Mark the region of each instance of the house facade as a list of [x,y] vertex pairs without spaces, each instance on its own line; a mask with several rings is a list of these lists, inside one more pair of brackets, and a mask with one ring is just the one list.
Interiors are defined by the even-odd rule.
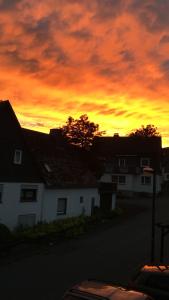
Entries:
[[[38,222],[48,222],[64,218],[79,216],[81,214],[90,216],[93,212],[95,207],[100,207],[100,205],[105,209],[115,209],[115,197],[116,193],[115,189],[100,186],[96,178],[84,162],[78,149],[72,147],[65,142],[60,135],[53,131],[47,134],[21,128],[19,123],[9,101],[0,101],[0,162],[1,166],[0,171],[0,222],[12,229],[20,225],[27,226],[32,226]],[[103,204],[103,199],[106,199],[105,195],[109,195],[108,200],[104,200],[105,206]]]
[[[112,137],[100,137],[96,138],[93,148],[93,151],[97,157],[99,162],[103,165],[104,169],[103,175],[101,176],[100,180],[104,182],[110,182],[117,183],[117,189],[118,195],[125,196],[132,196],[135,194],[140,194],[151,195],[153,192],[153,176],[155,176],[156,182],[156,193],[159,193],[161,190],[162,180],[161,157],[161,137],[153,137],[149,138],[137,137],[125,137],[116,136]],[[147,166],[149,169],[148,171]]]

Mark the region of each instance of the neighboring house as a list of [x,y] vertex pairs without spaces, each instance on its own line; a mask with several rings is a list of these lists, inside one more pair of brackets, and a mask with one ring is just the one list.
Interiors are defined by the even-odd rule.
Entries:
[[0,223],[3,223],[11,229],[20,224],[27,224],[32,225],[41,220],[41,202],[43,191],[43,181],[39,173],[24,139],[20,125],[10,104],[9,101],[1,101],[0,104]]
[[98,159],[104,167],[104,173],[101,178],[101,181],[106,182],[110,182],[117,183],[117,191],[119,195],[132,196],[133,194],[142,193],[149,195],[153,194],[153,173],[145,172],[145,167],[150,167],[155,170],[156,182],[156,191],[158,194],[161,190],[162,177],[161,170],[161,137],[153,137],[149,138],[137,137],[121,137],[117,135],[113,137],[100,137],[96,138],[93,147],[93,153]]
[[163,148],[162,151],[162,172],[164,184],[167,183],[169,183],[169,147],[165,147],[167,148]]
[[19,123],[9,101],[0,101],[0,139],[1,143],[0,152],[0,161],[1,165],[0,174],[0,223],[3,223],[12,229],[19,225],[27,225],[31,226],[41,221],[47,222],[67,217],[78,216],[82,214],[87,215],[91,215],[96,207],[100,207],[104,210],[111,210],[115,208],[115,203],[116,187],[112,184],[100,184],[88,167],[80,151],[75,147],[70,146],[63,138],[58,130],[51,130],[50,134],[43,133],[21,128]]
[[22,130],[34,157],[37,162],[40,171],[44,179],[45,187],[43,197],[43,219],[48,222],[57,219],[76,216],[83,214],[90,216],[94,207],[100,205],[100,197],[98,189],[98,184],[94,175],[89,170],[83,162],[80,156],[79,150],[69,145],[59,133],[58,131],[51,130],[50,134],[46,134],[26,129]]

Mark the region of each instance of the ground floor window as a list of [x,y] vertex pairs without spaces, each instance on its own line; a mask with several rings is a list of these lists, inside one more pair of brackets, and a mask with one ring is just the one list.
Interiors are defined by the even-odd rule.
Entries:
[[58,198],[57,203],[57,215],[66,215],[67,205],[67,198]]
[[26,214],[22,215],[19,215],[18,218],[18,225],[20,226],[27,227],[31,227],[35,225],[36,221],[36,214]]
[[2,199],[3,189],[3,184],[0,184],[0,203],[2,203]]
[[23,185],[25,186],[21,186],[20,201],[21,202],[36,202],[37,200],[37,186],[29,186]]
[[151,176],[141,176],[141,184],[144,185],[151,185]]
[[115,183],[122,185],[126,184],[126,176],[124,175],[112,175],[112,182]]

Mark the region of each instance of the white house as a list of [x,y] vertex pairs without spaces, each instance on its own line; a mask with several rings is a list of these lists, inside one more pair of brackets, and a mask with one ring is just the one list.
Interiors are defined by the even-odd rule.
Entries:
[[[144,193],[146,195],[151,195],[153,192],[153,177],[155,176],[155,181],[156,193],[159,193],[161,190],[162,179],[161,164],[161,137],[151,137],[147,138],[139,137],[121,137],[117,135],[113,137],[99,137],[95,139],[95,143],[93,147],[93,152],[95,156],[97,156],[98,160],[104,167],[104,171],[101,177],[101,181],[106,182],[110,182],[117,183],[117,191],[118,195],[129,196],[136,194]],[[146,171],[147,167],[151,168],[151,171]]]
[[46,134],[22,128],[19,123],[9,101],[0,101],[0,162],[1,166],[0,171],[0,222],[13,229],[19,225],[26,225],[31,226],[39,222],[47,221],[48,222],[59,219],[69,217],[78,216],[82,214],[87,215],[91,215],[95,206],[108,210],[114,209],[115,205],[115,189],[110,188],[111,183],[108,188],[104,186],[100,186],[95,177],[83,160],[79,151],[75,148],[69,145],[52,131],[50,134]]

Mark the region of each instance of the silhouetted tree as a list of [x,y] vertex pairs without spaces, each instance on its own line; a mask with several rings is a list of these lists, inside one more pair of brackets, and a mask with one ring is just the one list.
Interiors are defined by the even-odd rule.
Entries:
[[150,124],[145,126],[143,125],[142,124],[141,128],[133,130],[129,135],[131,137],[147,137],[160,136],[160,133],[158,131],[157,127],[156,127],[153,125]]
[[68,141],[72,144],[76,145],[84,149],[88,150],[92,145],[94,137],[103,135],[106,132],[102,131],[99,131],[99,125],[94,123],[94,122],[89,121],[87,114],[86,114],[79,116],[79,119],[74,119],[73,117],[69,116],[67,121],[65,125],[61,128],[63,135],[67,137]]

